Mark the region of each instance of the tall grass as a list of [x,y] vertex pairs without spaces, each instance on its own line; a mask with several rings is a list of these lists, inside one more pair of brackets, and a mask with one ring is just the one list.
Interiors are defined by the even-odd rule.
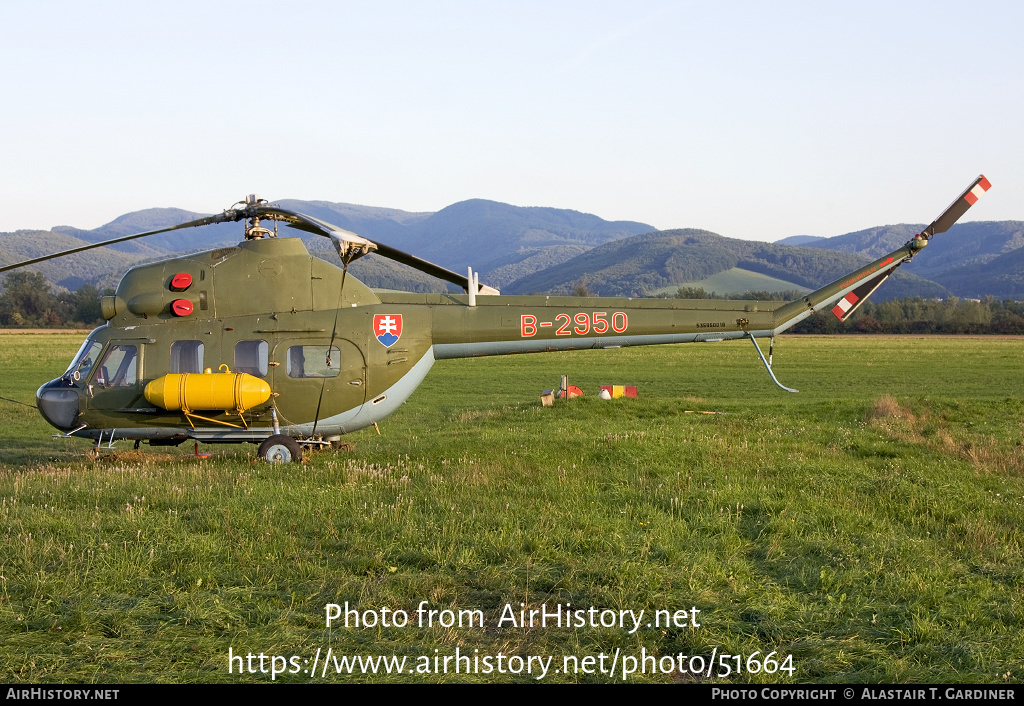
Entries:
[[[1024,341],[1017,339],[791,338],[776,347],[776,373],[801,393],[789,396],[770,385],[751,348],[736,343],[440,362],[414,397],[380,428],[353,435],[354,452],[315,454],[302,464],[272,466],[252,461],[252,447],[209,447],[215,457],[198,461],[182,450],[119,449],[94,463],[84,457],[85,442],[53,439],[40,418],[0,401],[0,676],[11,682],[269,682],[270,674],[228,674],[228,652],[309,657],[316,653],[424,656],[464,653],[547,656],[621,654],[792,654],[795,673],[732,675],[731,682],[1018,682],[1024,651],[1022,622],[1024,494],[1022,458]],[[627,610],[700,609],[700,627],[620,628],[497,627],[504,608],[557,604]],[[78,344],[72,336],[32,337],[0,336],[0,357],[7,370],[0,396],[28,401],[37,384],[58,374]],[[434,608],[483,611],[486,627],[327,628],[324,605],[347,602],[361,610]],[[530,681],[532,675],[311,675],[277,674],[277,681]],[[542,408],[539,391],[553,387],[563,373],[588,396]],[[639,399],[597,400],[598,384],[638,384]],[[609,681],[608,675],[550,673],[544,681]],[[630,681],[671,681],[692,676],[637,674]]]

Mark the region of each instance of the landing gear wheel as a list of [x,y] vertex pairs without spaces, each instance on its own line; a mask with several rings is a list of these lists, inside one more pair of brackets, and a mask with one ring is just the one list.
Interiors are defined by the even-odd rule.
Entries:
[[271,463],[301,462],[302,454],[302,448],[295,439],[285,435],[274,435],[263,441],[258,450],[258,457],[262,460]]

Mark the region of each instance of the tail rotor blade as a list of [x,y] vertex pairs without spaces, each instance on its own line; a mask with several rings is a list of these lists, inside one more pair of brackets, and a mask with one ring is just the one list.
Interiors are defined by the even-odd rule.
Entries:
[[934,221],[920,234],[926,240],[939,233],[945,232],[963,216],[966,212],[992,185],[984,175],[979,175],[965,191]]

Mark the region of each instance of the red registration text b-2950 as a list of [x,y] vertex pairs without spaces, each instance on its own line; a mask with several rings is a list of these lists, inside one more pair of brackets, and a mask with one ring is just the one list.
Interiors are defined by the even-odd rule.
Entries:
[[540,328],[554,328],[556,336],[585,335],[592,333],[600,335],[612,331],[616,333],[624,333],[628,327],[628,315],[624,312],[613,312],[609,318],[608,312],[596,311],[589,314],[585,312],[580,312],[573,315],[562,313],[555,316],[554,321],[538,322],[536,315],[530,314],[521,315],[521,336],[525,338],[535,336]]

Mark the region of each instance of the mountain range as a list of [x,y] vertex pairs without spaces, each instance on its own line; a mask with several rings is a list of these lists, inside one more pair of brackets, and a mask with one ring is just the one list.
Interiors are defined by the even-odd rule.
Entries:
[[[651,225],[632,221],[606,221],[594,215],[565,209],[516,206],[474,198],[431,213],[321,201],[282,200],[278,205],[308,214],[463,273],[471,265],[483,281],[507,293],[567,293],[583,287],[593,294],[639,296],[674,292],[678,286],[702,286],[708,292],[785,291],[816,288],[899,246],[923,228],[923,224],[887,225],[828,238],[798,234],[775,243],[741,240],[693,229],[657,231]],[[965,222],[936,237],[914,261],[901,268],[875,295],[881,299],[907,296],[1024,298],[1024,221]],[[229,223],[161,234],[44,263],[34,267],[55,284],[73,290],[86,283],[102,288],[114,287],[125,270],[133,264],[233,244],[241,237],[242,224]],[[47,231],[24,230],[0,234],[0,264],[7,264],[88,243],[175,224],[205,215],[173,208],[152,208],[123,215],[94,230],[59,225]],[[417,291],[445,291],[447,284],[373,254],[354,262],[350,272],[373,287]],[[282,235],[300,235],[313,254],[335,262],[338,258],[329,240],[282,227]]]

